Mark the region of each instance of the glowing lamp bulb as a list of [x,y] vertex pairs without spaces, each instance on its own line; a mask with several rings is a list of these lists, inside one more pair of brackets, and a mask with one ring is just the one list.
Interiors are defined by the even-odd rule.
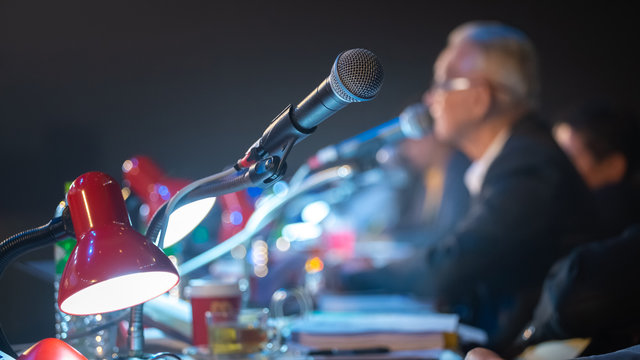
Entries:
[[163,247],[168,247],[178,242],[189,234],[207,215],[209,213],[215,202],[216,197],[211,197],[199,200],[198,200],[180,207],[171,213],[168,220],[166,233],[164,240]]
[[[184,179],[169,178],[150,157],[139,155],[125,161],[122,166],[124,178],[135,194],[141,198],[144,203],[140,213],[148,224],[157,210],[181,189],[191,182]],[[162,246],[166,248],[178,242],[185,237],[205,218],[212,208],[215,202],[216,197],[210,197],[193,202],[180,207],[170,214]]]

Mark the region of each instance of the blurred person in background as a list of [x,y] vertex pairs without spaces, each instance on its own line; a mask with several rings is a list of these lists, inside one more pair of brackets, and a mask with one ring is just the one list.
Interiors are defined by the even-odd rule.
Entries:
[[556,120],[553,133],[556,140],[570,158],[578,171],[594,194],[600,220],[599,235],[602,239],[617,235],[628,226],[640,221],[640,173],[639,169],[640,153],[640,124],[637,115],[629,110],[614,107],[611,103],[599,100],[586,102],[578,106],[571,107],[561,113]]
[[[419,277],[408,261],[390,265],[383,270],[399,279],[409,276],[415,293],[433,300],[439,311],[459,314],[461,322],[481,328],[487,332],[489,340],[488,347],[497,351],[509,345],[531,317],[545,276],[552,264],[579,243],[587,241],[594,215],[589,191],[570,161],[551,136],[551,129],[538,117],[537,110],[539,89],[536,52],[532,43],[522,31],[502,23],[481,21],[462,24],[450,33],[447,44],[435,62],[433,84],[423,97],[433,117],[436,138],[462,152],[472,162],[462,177],[471,197],[468,210],[452,231],[426,245],[425,253],[417,254],[411,263],[422,267]],[[342,289],[364,288],[366,283],[376,281],[375,274],[364,272],[339,276]]]
[[640,251],[640,202],[638,180],[638,155],[639,121],[635,112],[601,101],[590,101],[577,106],[570,107],[559,116],[554,127],[554,137],[569,156],[595,196],[598,216],[596,231],[598,241],[578,246],[567,256],[556,262],[547,275],[532,319],[515,342],[513,348],[500,355],[513,356],[529,346],[552,340],[564,340],[576,338],[588,338],[588,345],[579,353],[584,356],[611,352],[640,343],[640,310],[637,305],[640,300],[640,292],[635,283],[640,274],[640,264],[637,260],[637,255]]

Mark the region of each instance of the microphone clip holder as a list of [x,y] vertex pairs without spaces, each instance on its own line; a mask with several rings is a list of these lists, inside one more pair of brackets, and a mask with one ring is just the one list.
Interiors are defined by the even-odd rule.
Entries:
[[286,159],[292,147],[298,142],[314,132],[317,126],[310,129],[305,128],[297,123],[293,116],[293,109],[290,103],[280,114],[275,117],[259,139],[247,150],[244,157],[236,163],[234,167],[238,170],[249,167],[259,161],[270,158],[277,162],[277,167],[272,178],[267,179],[264,183],[271,183],[281,178],[286,170]]

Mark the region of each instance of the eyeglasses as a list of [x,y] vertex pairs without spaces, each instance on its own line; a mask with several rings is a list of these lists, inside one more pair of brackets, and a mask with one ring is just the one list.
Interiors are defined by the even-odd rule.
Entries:
[[457,77],[442,81],[438,81],[434,80],[431,85],[429,89],[429,93],[444,92],[457,91],[470,89],[472,85],[472,80],[468,78],[461,77]]
[[431,95],[439,92],[444,93],[469,89],[475,85],[484,85],[489,87],[493,93],[505,95],[514,99],[520,99],[524,97],[508,86],[500,83],[490,81],[486,79],[478,78],[457,77],[441,81],[433,81],[428,91]]

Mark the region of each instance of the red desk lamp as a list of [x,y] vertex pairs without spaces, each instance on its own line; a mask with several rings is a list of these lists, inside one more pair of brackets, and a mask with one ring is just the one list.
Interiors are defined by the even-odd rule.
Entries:
[[119,185],[114,179],[103,173],[93,172],[82,175],[72,183],[67,196],[67,200],[77,240],[77,244],[70,256],[61,278],[58,299],[59,306],[63,312],[74,315],[87,315],[118,310],[137,305],[165,293],[178,283],[179,277],[174,266],[162,251],[131,227]]
[[[175,267],[162,251],[131,227],[119,185],[112,177],[100,172],[90,172],[82,175],[73,182],[67,196],[68,205],[62,216],[53,219],[46,225],[22,232],[0,242],[0,275],[12,259],[30,250],[52,244],[66,236],[76,235],[77,243],[62,274],[58,296],[58,303],[62,311],[75,315],[86,315],[113,311],[134,306],[165,293],[178,283],[179,277]],[[37,343],[23,354],[20,359],[85,359],[69,349],[69,345],[57,339],[46,339]],[[17,356],[11,347],[0,329],[0,350],[10,356]],[[69,357],[59,357],[54,354],[69,354]]]
[[56,360],[60,359],[67,360],[86,360],[88,359],[72,347],[61,340],[54,338],[48,338],[40,341],[23,352],[18,358],[18,360],[43,360],[47,359]]

